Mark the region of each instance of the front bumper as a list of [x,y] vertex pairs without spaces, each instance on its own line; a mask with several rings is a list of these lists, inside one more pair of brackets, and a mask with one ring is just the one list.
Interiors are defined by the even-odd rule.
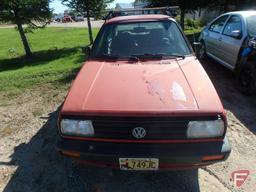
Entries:
[[[102,167],[119,168],[119,158],[159,158],[159,170],[170,169],[180,169],[187,168],[200,167],[212,164],[218,162],[223,161],[227,159],[231,151],[231,149],[227,139],[227,136],[223,141],[219,142],[208,142],[186,143],[159,144],[143,143],[118,143],[98,142],[75,140],[59,138],[55,148],[63,155],[65,155],[74,158],[80,162],[88,164],[95,166]],[[210,158],[212,157],[219,157],[217,158]]]

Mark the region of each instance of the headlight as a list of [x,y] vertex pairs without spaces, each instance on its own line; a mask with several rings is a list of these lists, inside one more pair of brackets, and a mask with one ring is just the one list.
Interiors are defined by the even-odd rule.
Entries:
[[187,133],[187,137],[190,138],[210,138],[219,137],[223,136],[225,128],[224,129],[224,124],[223,120],[219,119],[220,120],[204,121],[190,121],[188,125]]
[[66,119],[62,119],[61,122],[61,132],[66,135],[89,136],[93,136],[94,134],[94,129],[91,121],[89,120],[76,120]]

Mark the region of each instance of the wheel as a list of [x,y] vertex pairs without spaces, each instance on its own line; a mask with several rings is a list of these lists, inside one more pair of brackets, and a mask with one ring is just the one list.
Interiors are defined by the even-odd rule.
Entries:
[[244,94],[249,95],[253,95],[251,94],[255,93],[256,88],[255,79],[255,71],[252,64],[250,63],[246,63],[248,64],[244,64],[244,66],[240,66],[237,73],[237,82],[239,90]]
[[204,41],[201,41],[201,46],[198,52],[198,56],[199,60],[206,60],[207,56],[206,51],[206,47]]

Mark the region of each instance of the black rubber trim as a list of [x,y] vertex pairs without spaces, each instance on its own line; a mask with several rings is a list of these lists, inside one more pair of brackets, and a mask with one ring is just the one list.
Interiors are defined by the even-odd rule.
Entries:
[[159,158],[162,163],[188,163],[186,164],[204,163],[201,159],[203,156],[220,155],[224,155],[224,158],[220,160],[224,160],[230,155],[231,149],[229,144],[227,138],[220,142],[189,143],[167,144],[124,143],[115,143],[93,142],[67,139],[59,138],[56,147],[58,151],[65,151],[80,152],[80,160],[99,161],[103,161],[106,163],[118,163],[118,158],[122,157],[127,158]]

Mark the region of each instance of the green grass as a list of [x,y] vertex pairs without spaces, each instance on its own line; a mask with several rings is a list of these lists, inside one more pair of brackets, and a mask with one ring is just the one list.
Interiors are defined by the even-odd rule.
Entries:
[[202,30],[202,28],[198,27],[200,28],[187,28],[185,29],[185,33],[188,39],[192,46],[193,42],[198,41],[199,36]]
[[[22,44],[18,32],[14,29],[0,29],[0,96],[9,97],[13,95],[14,96],[23,91],[32,87],[50,83],[51,84],[66,83],[70,81],[70,80],[79,69],[86,58],[86,55],[81,52],[81,47],[89,44],[87,29],[85,28],[44,28],[46,29],[36,31],[27,35],[31,48],[34,54],[34,55],[31,59],[24,57],[23,45]],[[99,29],[93,29],[94,37],[95,37]]]
[[[31,59],[24,57],[24,50],[18,32],[14,29],[0,29],[0,100],[4,98],[9,99],[24,91],[45,85],[46,84],[50,84],[55,86],[68,85],[86,59],[86,55],[81,52],[81,47],[89,44],[87,28],[46,28],[42,30],[37,30],[32,33],[27,34],[30,46],[34,54],[34,55]],[[185,32],[191,41],[193,41],[193,30],[186,30]],[[93,29],[94,38],[98,32],[98,29]],[[194,31],[197,37],[200,29]]]
[[196,34],[201,32],[202,30],[202,28],[186,28],[185,30],[185,34],[188,35],[192,35],[194,32]]

